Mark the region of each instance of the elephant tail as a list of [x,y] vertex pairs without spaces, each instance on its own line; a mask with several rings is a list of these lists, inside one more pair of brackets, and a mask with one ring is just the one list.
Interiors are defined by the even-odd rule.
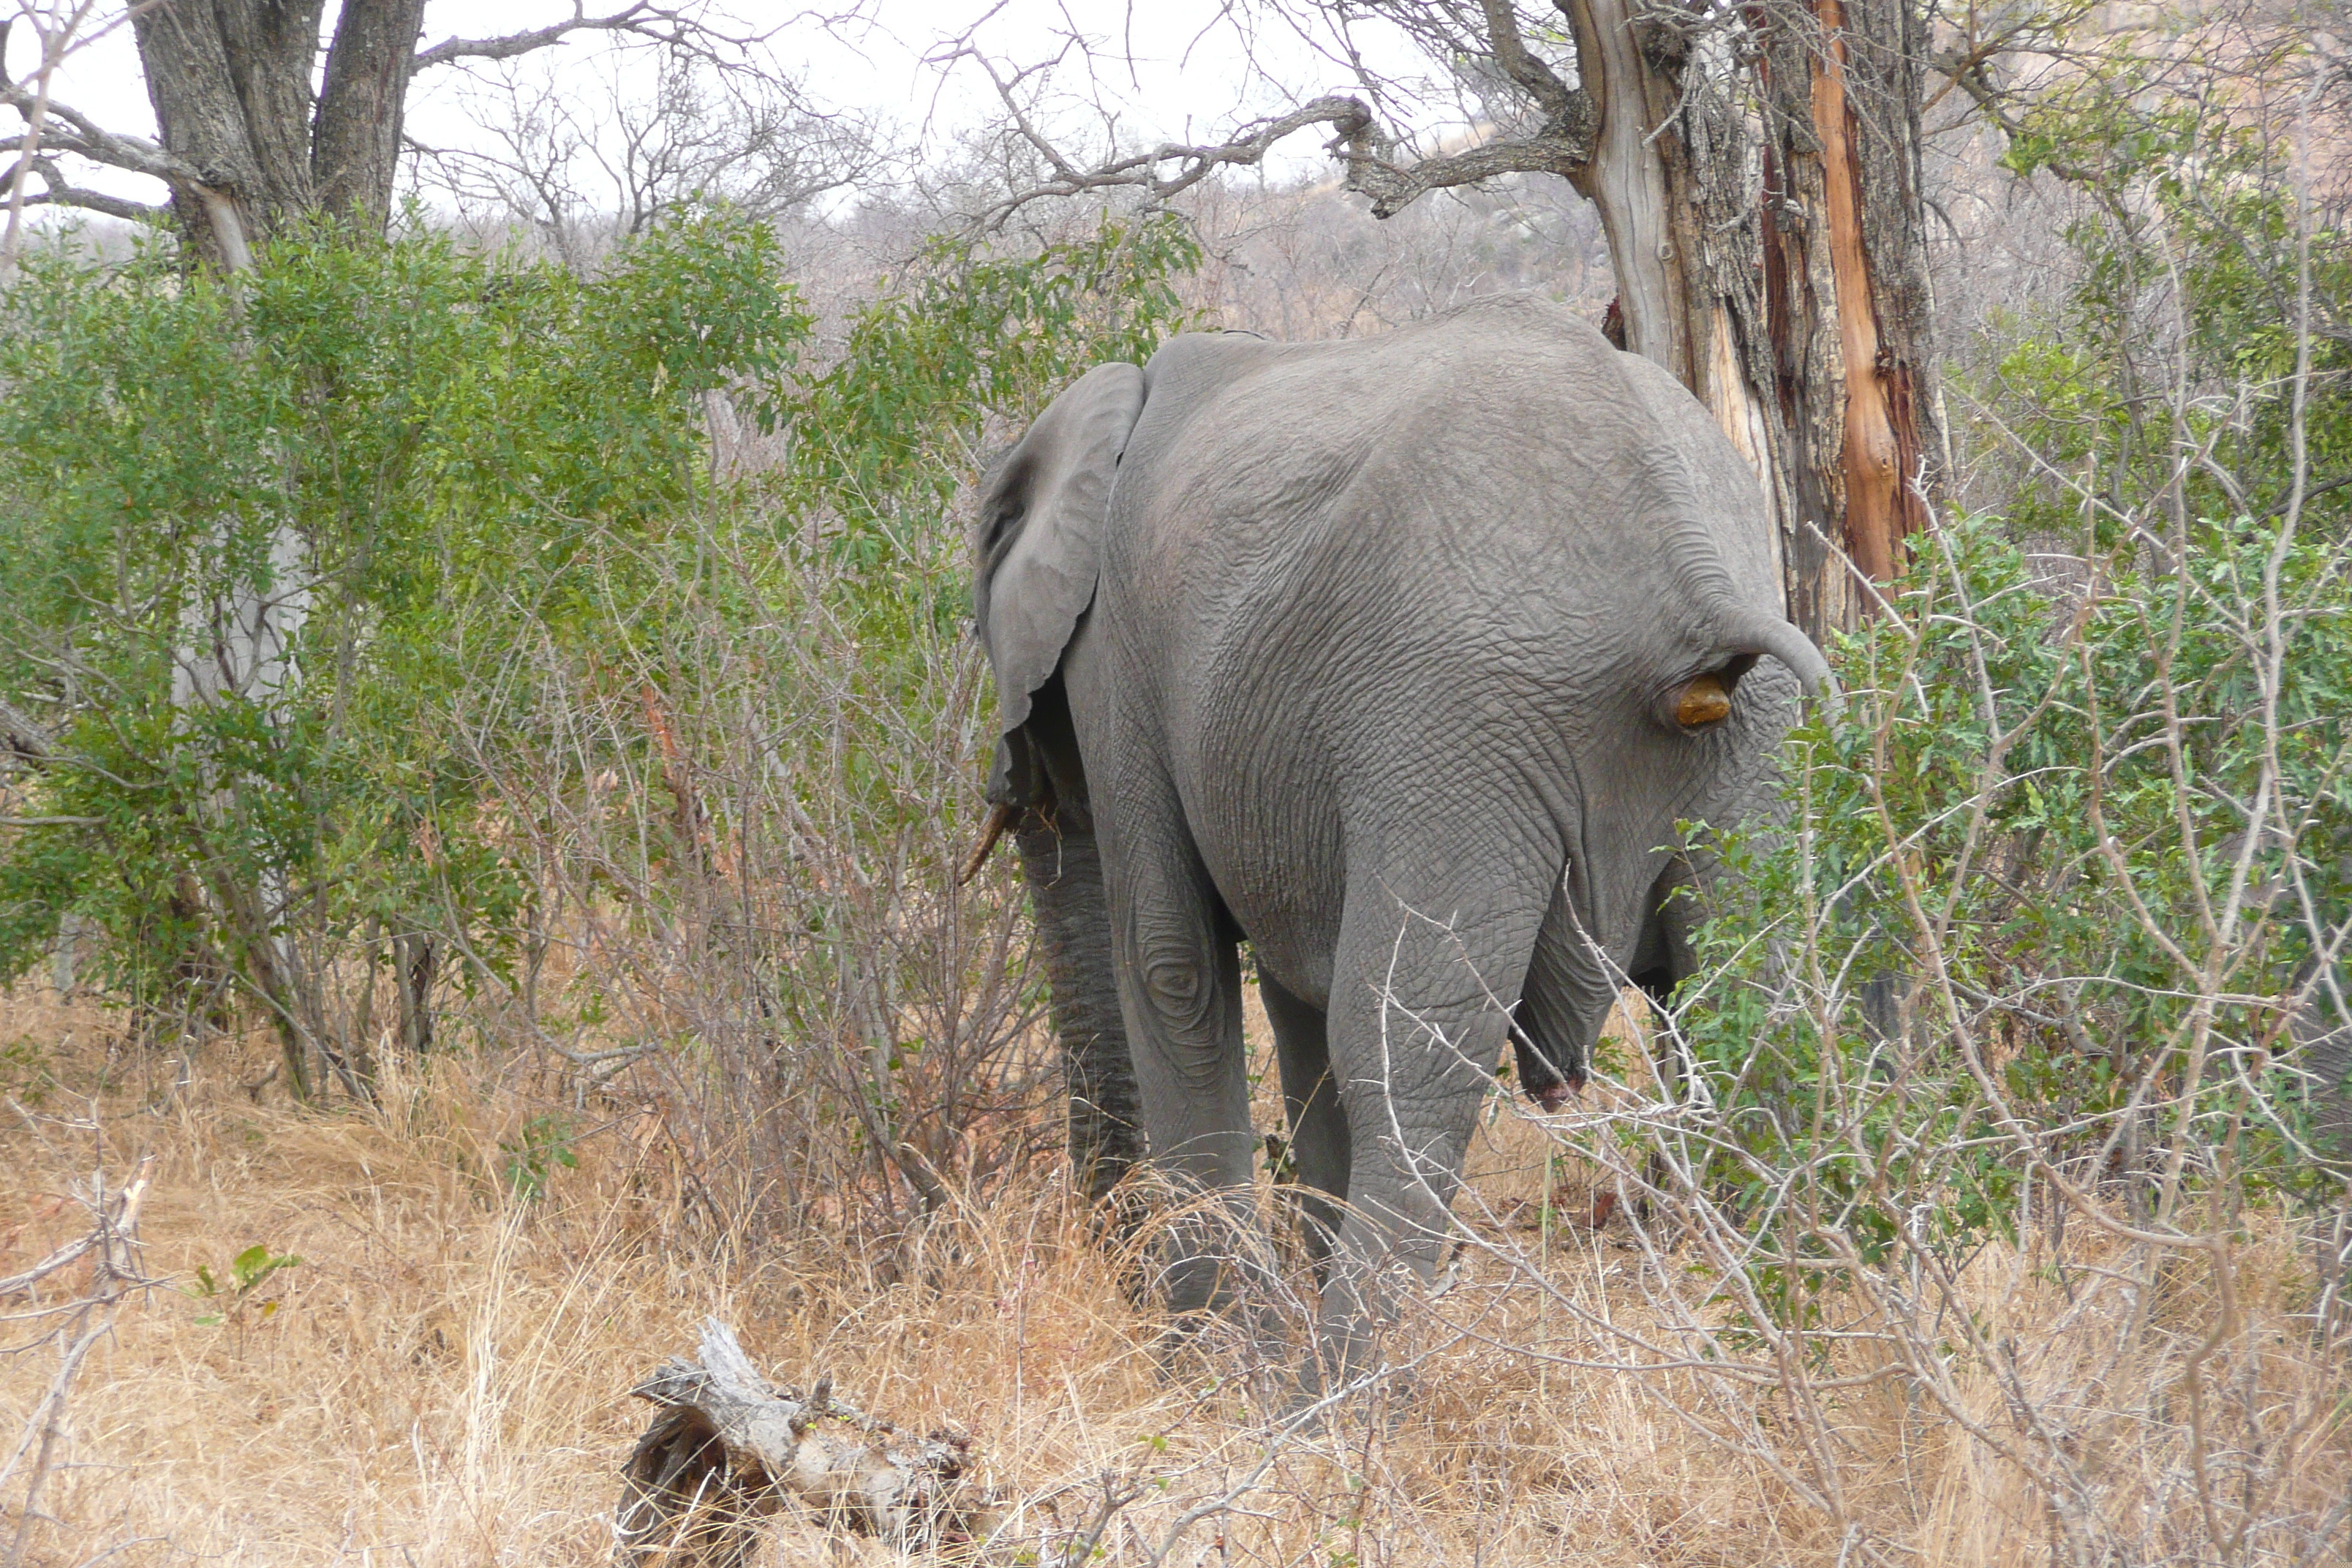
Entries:
[[1823,654],[1798,626],[1780,616],[1756,616],[1741,627],[1740,640],[1748,651],[1770,656],[1788,667],[1798,678],[1805,692],[1817,698],[1833,718],[1842,709],[1838,686]]

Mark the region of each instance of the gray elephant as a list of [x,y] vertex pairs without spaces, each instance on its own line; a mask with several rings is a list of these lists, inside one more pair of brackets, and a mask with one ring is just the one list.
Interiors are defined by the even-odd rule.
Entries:
[[[1073,1156],[1098,1193],[1139,1158],[1202,1190],[1245,1194],[1254,1163],[1237,942],[1251,943],[1274,1033],[1299,1181],[1332,1201],[1310,1204],[1327,1276],[1318,1339],[1328,1365],[1358,1366],[1392,1263],[1433,1268],[1480,1100],[1510,1041],[1523,1088],[1549,1108],[1582,1081],[1591,1047],[1626,978],[1663,994],[1689,967],[1676,822],[1735,820],[1771,798],[1774,753],[1803,687],[1828,684],[1821,653],[1781,616],[1760,492],[1732,445],[1680,384],[1554,304],[1526,296],[1487,300],[1373,340],[1284,345],[1237,333],[1178,336],[1143,365],[1102,364],[1061,394],[993,473],[978,518],[975,613],[999,688],[1002,731],[988,793],[1018,834],[1071,1079]],[[1199,1243],[1169,1269],[1171,1306],[1193,1310],[1219,1300],[1229,1259]]]

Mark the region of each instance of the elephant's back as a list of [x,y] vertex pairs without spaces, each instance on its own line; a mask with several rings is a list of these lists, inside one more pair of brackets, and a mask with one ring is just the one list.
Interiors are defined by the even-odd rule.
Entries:
[[1660,485],[1695,492],[1679,510],[1740,502],[1707,468],[1706,440],[1727,445],[1685,393],[1558,307],[1525,297],[1491,301],[1373,340],[1293,346],[1236,338],[1180,340],[1146,371],[1154,384],[1120,468],[1097,613],[1115,648],[1123,702],[1149,710],[1209,868],[1245,928],[1311,964],[1335,936],[1351,820],[1446,809],[1465,757],[1494,775],[1555,782],[1570,771],[1575,727],[1607,721],[1614,647],[1645,634],[1625,612],[1626,586],[1654,569],[1657,541],[1626,521],[1654,511]]
[[1120,464],[1116,498],[1127,558],[1116,563],[1162,604],[1240,585],[1271,587],[1256,573],[1269,556],[1325,542],[1342,552],[1376,540],[1411,559],[1428,552],[1468,569],[1509,573],[1615,542],[1635,512],[1762,512],[1752,477],[1697,402],[1655,365],[1614,349],[1588,321],[1538,295],[1497,295],[1375,338],[1282,344],[1238,333],[1186,335],[1171,341],[1146,368],[1148,401]]
[[1168,703],[1171,729],[1211,717],[1248,723],[1282,700],[1307,702],[1441,666],[1451,682],[1514,685],[1520,668],[1552,669],[1563,646],[1594,652],[1641,629],[1622,624],[1626,587],[1658,574],[1660,516],[1732,519],[1715,543],[1733,575],[1769,582],[1760,499],[1738,458],[1693,398],[1645,361],[1617,352],[1588,323],[1538,297],[1505,295],[1375,339],[1286,345],[1234,336],[1177,340],[1146,370],[1154,385],[1119,468],[1102,591],[1136,632],[1134,653]]

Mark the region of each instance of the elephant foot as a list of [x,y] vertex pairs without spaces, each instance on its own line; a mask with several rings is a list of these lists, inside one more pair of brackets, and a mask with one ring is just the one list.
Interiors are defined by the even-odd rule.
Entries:
[[1329,1430],[1391,1427],[1420,1405],[1425,1391],[1423,1379],[1416,1369],[1376,1364],[1360,1368],[1345,1380],[1328,1373],[1318,1357],[1296,1360],[1272,1383],[1263,1406],[1276,1427],[1312,1424]]

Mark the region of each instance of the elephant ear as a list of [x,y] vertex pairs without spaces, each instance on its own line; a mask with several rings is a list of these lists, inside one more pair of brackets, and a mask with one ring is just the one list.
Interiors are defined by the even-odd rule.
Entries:
[[999,467],[981,501],[974,612],[998,684],[1001,731],[1010,735],[1028,718],[1033,693],[1053,676],[1077,623],[1094,599],[1112,482],[1119,456],[1144,404],[1143,372],[1130,363],[1110,363],[1093,368],[1055,399]]

